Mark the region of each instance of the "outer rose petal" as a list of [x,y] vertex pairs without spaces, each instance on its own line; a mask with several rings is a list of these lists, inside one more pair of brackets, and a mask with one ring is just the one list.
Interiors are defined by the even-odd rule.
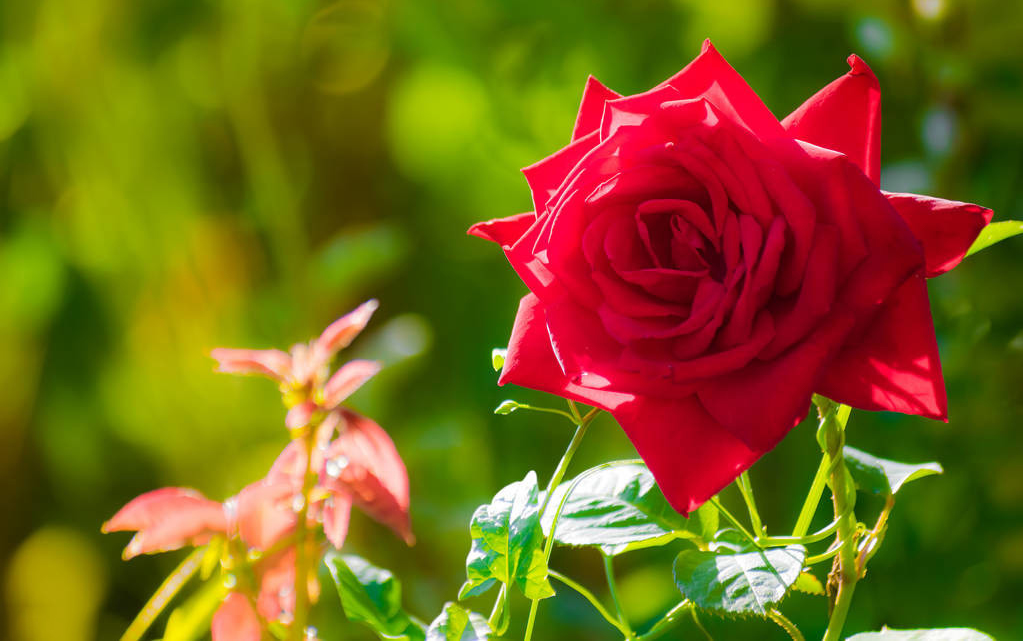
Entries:
[[854,342],[847,343],[825,372],[817,391],[835,400],[866,410],[886,410],[947,420],[947,402],[925,281],[921,273],[905,282],[888,301],[867,331]]
[[823,88],[782,121],[782,125],[792,137],[825,148],[840,152],[849,157],[875,184],[879,184],[880,170],[881,99],[878,81],[867,64],[855,55],[850,55],[847,61],[851,68],[850,72]]
[[751,448],[761,451],[769,450],[807,415],[811,398],[823,368],[838,350],[855,321],[850,317],[840,316],[831,319],[818,329],[775,360],[766,362],[756,362],[731,374],[720,377],[699,392],[699,397],[709,414],[721,425]]
[[247,597],[237,592],[232,592],[227,595],[214,615],[211,626],[212,641],[261,641],[261,628],[259,620]]
[[923,246],[926,264],[926,276],[930,278],[946,272],[958,265],[983,228],[991,221],[993,211],[977,205],[913,194],[885,193],[888,201],[904,219]]
[[198,544],[206,542],[212,534],[226,532],[227,522],[223,507],[220,503],[207,499],[195,490],[171,487],[152,491],[135,498],[127,504],[102,526],[102,532],[137,530],[136,534],[124,551],[124,558],[129,559],[143,553],[170,551],[188,544]]
[[633,395],[594,389],[571,382],[562,370],[552,350],[550,337],[547,330],[545,313],[538,297],[534,294],[528,294],[521,299],[511,336],[499,384],[504,385],[510,383],[537,390],[544,391],[589,404],[611,411],[624,403],[634,399]]
[[217,348],[211,351],[211,357],[219,362],[217,371],[222,373],[263,375],[282,382],[291,375],[292,359],[287,353],[276,349],[260,350],[221,348]]
[[781,137],[784,133],[777,120],[755,92],[735,69],[721,56],[708,39],[703,43],[701,54],[677,74],[660,85],[676,88],[684,99],[705,98],[733,119],[746,127],[759,137],[766,138]]
[[618,408],[613,413],[648,466],[669,503],[682,514],[688,514],[730,483],[760,457],[762,452],[750,449],[715,421],[706,411],[695,397],[691,396],[680,400],[639,398]]
[[609,100],[614,100],[623,96],[605,86],[593,76],[589,76],[583,92],[582,99],[572,135],[572,141],[576,140],[600,128],[605,103]]
[[536,214],[532,211],[504,218],[494,219],[478,223],[469,228],[468,234],[494,242],[507,251],[529,228],[536,220]]

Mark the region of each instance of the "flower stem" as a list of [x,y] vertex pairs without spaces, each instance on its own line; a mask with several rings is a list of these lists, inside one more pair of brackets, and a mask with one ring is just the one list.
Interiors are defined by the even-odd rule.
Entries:
[[682,614],[687,610],[695,609],[693,603],[687,599],[682,601],[675,606],[660,619],[654,623],[648,631],[637,637],[637,641],[649,641],[658,638],[679,622]]
[[168,576],[145,605],[121,637],[120,641],[138,641],[171,600],[184,585],[199,569],[206,547],[200,547],[192,551]]
[[611,598],[614,604],[618,618],[625,630],[626,639],[634,639],[634,634],[625,615],[618,596],[617,588],[613,566],[613,557],[602,553],[605,572]]
[[823,641],[837,641],[841,635],[860,573],[856,561],[856,519],[853,510],[856,498],[855,489],[850,482],[851,478],[845,466],[843,453],[844,441],[844,422],[839,419],[840,405],[829,399],[815,395],[814,401],[818,408],[820,419],[818,438],[824,452],[832,462],[828,483],[832,492],[834,514],[839,521],[837,533],[839,543],[837,567],[832,571],[831,581],[838,586],[827,629]]
[[[595,407],[579,420],[574,434],[571,440],[547,486],[543,500],[539,508],[539,515],[542,517],[554,491],[564,478],[568,467],[584,436],[590,424],[600,410]],[[530,641],[538,607],[539,600],[532,600],[525,633],[524,641]]]
[[818,507],[827,481],[830,462],[829,456],[825,452],[812,482],[811,487],[800,512],[792,536],[797,537],[803,537],[808,531]]
[[312,460],[316,431],[315,426],[309,425],[303,438],[306,452],[305,471],[301,494],[301,506],[298,512],[295,532],[296,548],[295,577],[294,584],[295,604],[293,620],[288,639],[299,641],[303,638],[308,618],[309,608],[308,577],[310,569],[310,562],[307,543],[308,533],[307,523],[310,494],[317,481],[316,473],[312,469]]
[[793,641],[805,641],[805,639],[801,632],[792,621],[785,617],[781,612],[776,609],[772,609],[767,612],[769,618],[785,630]]
[[549,576],[559,581],[577,592],[589,601],[605,620],[617,629],[624,635],[628,635],[632,633],[613,615],[602,605],[595,595],[583,586],[570,578],[554,570],[549,570]]
[[763,535],[764,530],[754,497],[748,471],[743,471],[736,482],[738,488],[746,504],[748,510],[753,531],[758,537]]
[[746,529],[738,520],[738,519],[727,510],[716,496],[708,500],[719,510],[719,511],[735,528],[755,545],[755,546],[760,547],[757,538]]

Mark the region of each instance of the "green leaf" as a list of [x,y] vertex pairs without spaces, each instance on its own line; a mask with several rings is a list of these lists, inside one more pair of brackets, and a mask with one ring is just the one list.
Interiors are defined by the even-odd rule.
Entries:
[[530,471],[523,481],[513,483],[500,490],[489,505],[480,506],[473,515],[470,530],[472,546],[466,561],[467,581],[459,592],[459,600],[484,593],[498,582],[517,585],[527,598],[540,599],[553,596],[554,592],[547,577],[548,569],[543,550],[543,536],[540,525],[537,482],[535,472]]
[[554,533],[556,543],[572,546],[598,546],[606,555],[615,555],[632,550],[665,544],[679,537],[709,540],[718,527],[718,512],[712,504],[706,504],[687,519],[674,510],[667,502],[646,466],[642,462],[596,468],[585,472],[576,480],[563,482],[553,492],[542,520],[544,532],[549,535],[552,521],[568,490],[575,484],[560,514]]
[[804,571],[800,573],[792,587],[796,590],[807,594],[825,596],[826,594],[824,586],[818,578],[812,573]]
[[228,591],[222,581],[212,581],[205,584],[182,605],[171,612],[168,618],[164,634],[163,641],[193,641],[201,638],[208,634],[211,619]]
[[798,545],[734,554],[725,554],[696,550],[685,550],[677,556],[674,565],[675,581],[682,594],[702,609],[735,614],[755,614],[764,616],[783,598],[799,576],[805,559],[805,548]]
[[845,461],[858,489],[867,492],[884,495],[895,495],[904,484],[917,479],[944,472],[941,465],[935,462],[912,465],[879,458],[847,445],[844,449]]
[[431,624],[426,633],[426,641],[483,641],[491,638],[492,633],[484,617],[474,612],[468,611],[454,603],[449,602],[444,605],[442,612]]
[[334,580],[347,618],[351,621],[364,623],[376,632],[381,639],[395,639],[411,641],[422,641],[425,635],[422,627],[401,609],[401,584],[390,571],[374,566],[357,555],[342,555],[332,551],[326,555],[325,562]]
[[501,371],[506,359],[508,350],[505,348],[493,348],[492,353],[492,366],[495,371]]
[[894,630],[885,628],[878,632],[870,632],[858,634],[848,637],[846,641],[994,641],[993,637],[975,630],[966,628],[953,628],[906,630]]
[[513,400],[505,400],[494,410],[494,414],[503,415],[507,415],[515,411],[521,407],[521,404]]
[[1010,221],[1001,221],[989,224],[983,229],[966,254],[966,256],[972,255],[990,246],[1009,238],[1023,233],[1023,221],[1008,220]]

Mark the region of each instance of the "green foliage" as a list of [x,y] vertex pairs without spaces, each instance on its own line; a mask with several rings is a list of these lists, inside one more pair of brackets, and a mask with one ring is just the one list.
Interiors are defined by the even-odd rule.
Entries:
[[753,614],[764,616],[784,597],[799,577],[806,554],[805,548],[797,544],[788,547],[729,554],[721,554],[698,550],[685,550],[676,557],[674,565],[675,582],[682,594],[702,609],[733,614]]
[[941,465],[935,462],[916,464],[906,464],[877,457],[847,445],[844,449],[845,463],[858,489],[865,492],[889,496],[896,494],[903,485],[914,480],[943,472]]
[[374,566],[357,555],[342,555],[332,551],[325,557],[325,562],[334,580],[347,618],[352,621],[365,623],[382,639],[395,639],[409,641],[422,641],[425,635],[422,624],[410,617],[401,607],[401,585],[390,571]]
[[454,602],[449,602],[444,605],[442,612],[431,624],[426,633],[426,641],[483,641],[491,638],[491,631],[484,617],[474,612],[467,611]]
[[551,525],[559,506],[563,504],[553,535],[558,544],[574,546],[598,546],[606,555],[615,555],[635,549],[663,545],[677,538],[711,539],[718,526],[718,511],[712,504],[705,504],[688,519],[677,512],[668,504],[645,464],[637,462],[624,465],[602,466],[583,472],[578,478],[561,483],[553,492],[542,520],[545,535],[550,535]]
[[953,628],[906,630],[894,630],[886,628],[879,632],[860,633],[850,637],[845,641],[994,641],[992,637],[978,631],[966,628]]
[[992,223],[985,227],[969,249],[966,255],[969,256],[1009,238],[1023,233],[1023,221],[1011,220]]
[[796,590],[811,595],[825,596],[825,590],[823,585],[819,579],[813,574],[806,571],[800,573],[792,587]]
[[212,581],[207,583],[194,594],[182,605],[171,612],[168,618],[164,634],[163,641],[192,641],[203,638],[209,631],[210,622],[214,614],[227,592],[227,588],[219,581]]
[[459,592],[459,600],[484,593],[498,582],[517,585],[527,598],[540,599],[553,596],[554,592],[547,577],[548,570],[543,550],[543,535],[541,530],[538,499],[539,493],[535,472],[530,471],[522,481],[512,483],[498,492],[491,503],[479,507],[473,515],[470,528],[472,547],[466,560],[467,580]]

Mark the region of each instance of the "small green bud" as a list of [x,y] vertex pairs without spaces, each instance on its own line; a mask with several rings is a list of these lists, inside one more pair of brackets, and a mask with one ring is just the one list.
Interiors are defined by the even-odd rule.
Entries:
[[494,348],[492,351],[492,366],[495,371],[501,371],[505,362],[507,354],[507,349],[503,348]]
[[507,415],[522,407],[519,403],[513,400],[504,400],[494,411],[494,413],[500,415]]

